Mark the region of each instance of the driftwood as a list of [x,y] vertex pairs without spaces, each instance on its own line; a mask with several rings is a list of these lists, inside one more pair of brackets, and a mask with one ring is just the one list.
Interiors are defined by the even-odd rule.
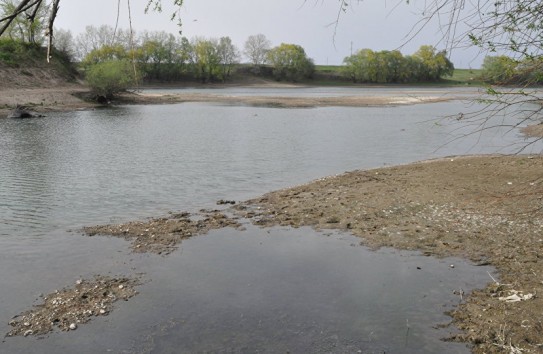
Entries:
[[26,107],[17,105],[17,107],[9,113],[7,117],[10,118],[29,118],[44,117],[44,115],[28,110]]

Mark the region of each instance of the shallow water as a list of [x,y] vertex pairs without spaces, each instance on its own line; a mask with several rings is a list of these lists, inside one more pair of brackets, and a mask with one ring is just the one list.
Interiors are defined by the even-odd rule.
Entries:
[[[231,229],[220,230],[184,241],[181,250],[167,257],[130,255],[118,250],[124,248],[118,240],[104,239],[97,241],[106,252],[98,258],[107,260],[107,264],[95,267],[94,271],[126,272],[130,268],[146,271],[143,280],[151,280],[139,287],[140,294],[127,303],[117,304],[117,308],[108,318],[99,318],[71,333],[53,333],[44,340],[29,338],[9,338],[0,345],[0,352],[57,353],[60,347],[64,352],[94,353],[99,352],[174,353],[213,352],[246,352],[341,353],[361,351],[365,353],[464,353],[469,352],[464,345],[440,341],[454,328],[436,329],[436,325],[449,323],[450,319],[442,313],[455,307],[461,300],[454,290],[468,291],[491,280],[488,267],[474,267],[461,260],[451,258],[438,260],[413,253],[390,250],[370,251],[358,245],[360,240],[351,236],[330,233],[320,234],[308,228],[293,229],[285,228],[261,229],[248,225],[248,229],[242,232]],[[82,270],[76,265],[72,272],[85,275],[91,270]],[[88,248],[93,246],[87,240],[99,239],[81,237]],[[13,303],[23,306],[25,301],[13,299]],[[50,288],[37,281],[34,287]],[[10,312],[3,308],[0,312],[4,317]],[[80,263],[91,261],[82,256]],[[59,260],[71,265],[73,260]],[[7,329],[4,322],[0,329]]]
[[[302,352],[307,350],[344,352],[356,348],[377,352],[466,351],[464,346],[441,342],[431,326],[448,321],[441,313],[458,300],[451,290],[483,285],[489,280],[485,270],[463,264],[451,270],[444,261],[386,251],[372,254],[361,247],[349,247],[356,240],[344,240],[347,236],[326,238],[307,229],[279,229],[268,234],[251,228],[247,232],[223,231],[185,241],[182,250],[168,257],[131,255],[125,241],[106,238],[88,238],[66,230],[88,225],[164,215],[169,210],[194,210],[213,206],[218,199],[243,200],[276,189],[349,170],[401,163],[456,154],[514,152],[522,141],[513,129],[490,130],[453,142],[454,138],[472,130],[438,118],[467,109],[459,102],[410,106],[363,108],[282,109],[196,104],[121,107],[94,111],[56,114],[44,119],[0,120],[0,331],[8,332],[8,319],[29,307],[41,293],[47,293],[94,274],[144,274],[151,282],[140,287],[141,294],[104,319],[100,319],[71,333],[55,333],[43,341],[27,338],[10,338],[0,345],[0,352],[53,352],[60,348],[78,352],[121,351],[211,351],[227,348],[237,351],[269,350]],[[412,270],[415,263],[422,264],[422,272]],[[542,147],[534,144],[531,151],[540,152]],[[516,123],[509,116],[505,122]]]

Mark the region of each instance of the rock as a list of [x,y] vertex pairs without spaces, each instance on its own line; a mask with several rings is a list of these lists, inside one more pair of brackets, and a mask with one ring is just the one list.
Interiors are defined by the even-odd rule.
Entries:
[[26,107],[17,105],[17,107],[12,111],[10,113],[7,117],[10,118],[29,118],[44,117],[44,115],[38,114],[38,113],[27,110]]

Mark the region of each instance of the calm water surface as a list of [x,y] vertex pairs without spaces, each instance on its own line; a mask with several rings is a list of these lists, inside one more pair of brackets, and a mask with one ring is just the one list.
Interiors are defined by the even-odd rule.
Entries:
[[[353,351],[386,352],[466,352],[465,347],[437,340],[442,334],[431,327],[448,320],[441,313],[459,300],[452,293],[453,289],[483,286],[489,279],[485,269],[471,267],[457,260],[440,261],[411,254],[387,251],[370,253],[347,236],[324,237],[310,230],[273,229],[270,233],[249,227],[245,232],[226,230],[185,241],[181,250],[168,257],[130,254],[125,241],[106,238],[88,238],[67,230],[91,224],[115,222],[162,215],[171,210],[194,210],[213,206],[218,198],[242,200],[276,189],[348,170],[394,164],[456,154],[514,152],[522,142],[515,130],[491,130],[456,141],[451,141],[471,129],[438,118],[465,109],[460,102],[445,103],[383,108],[351,108],[281,109],[195,104],[121,107],[95,111],[55,114],[44,119],[0,120],[0,331],[8,332],[8,319],[29,307],[41,294],[72,284],[79,278],[100,274],[144,274],[151,281],[140,288],[141,294],[105,319],[99,319],[71,334],[55,333],[43,341],[27,338],[11,338],[0,344],[0,352],[54,352],[58,349],[85,352],[150,352],[237,351],[348,352]],[[451,261],[458,265],[453,271],[447,266]],[[540,152],[541,146],[532,146],[533,151]]]

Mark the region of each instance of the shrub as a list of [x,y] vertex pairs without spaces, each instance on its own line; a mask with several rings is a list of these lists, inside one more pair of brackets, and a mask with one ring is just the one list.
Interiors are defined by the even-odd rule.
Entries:
[[125,91],[129,88],[137,83],[137,79],[134,72],[132,64],[127,60],[112,60],[98,63],[91,66],[87,69],[86,79],[89,86],[96,95],[110,99],[116,94]]

